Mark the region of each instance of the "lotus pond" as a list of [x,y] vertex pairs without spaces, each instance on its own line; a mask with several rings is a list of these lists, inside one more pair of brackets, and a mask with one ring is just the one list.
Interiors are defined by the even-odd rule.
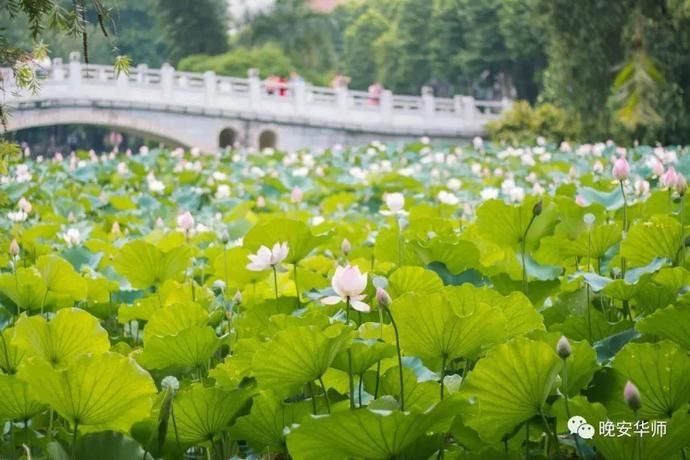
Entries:
[[72,156],[18,161],[0,179],[0,414],[1,458],[156,459],[292,458],[297,459],[491,459],[510,458],[685,459],[690,452],[690,255],[686,249],[687,208],[685,175],[690,174],[690,157],[685,149],[641,146],[626,149],[612,144],[506,147],[480,142],[460,148],[436,145],[425,139],[402,147],[374,143],[360,148],[334,147],[323,152],[235,151],[218,154],[144,149],[136,154],[79,152]]

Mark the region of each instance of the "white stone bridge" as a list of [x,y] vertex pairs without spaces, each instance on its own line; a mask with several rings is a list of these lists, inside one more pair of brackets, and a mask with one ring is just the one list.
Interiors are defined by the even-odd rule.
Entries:
[[5,103],[10,108],[9,131],[36,127],[67,124],[103,125],[160,139],[176,145],[210,150],[235,145],[292,149],[368,142],[372,140],[402,140],[426,136],[437,139],[458,141],[481,134],[485,123],[494,118],[509,105],[508,101],[478,101],[471,97],[437,98],[426,88],[421,96],[395,95],[385,90],[379,100],[371,100],[366,92],[350,90],[346,87],[326,88],[299,82],[286,84],[283,90],[273,90],[251,70],[247,79],[218,76],[212,72],[201,74],[176,71],[169,64],[155,70],[141,64],[128,75],[116,75],[112,66],[82,65],[75,54],[67,65],[54,58],[50,67],[39,71],[41,86],[36,94],[13,89],[9,72],[4,69]]

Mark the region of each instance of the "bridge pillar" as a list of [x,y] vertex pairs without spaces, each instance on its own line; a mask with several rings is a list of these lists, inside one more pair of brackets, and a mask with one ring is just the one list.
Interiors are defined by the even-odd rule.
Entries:
[[210,104],[214,101],[216,93],[217,80],[215,72],[211,71],[206,71],[203,75],[205,86],[205,91],[206,103]]
[[172,96],[174,84],[174,76],[175,70],[170,64],[166,63],[161,67],[161,85],[164,99],[170,99]]
[[251,67],[248,71],[249,90],[250,102],[250,107],[259,107],[261,99],[261,81],[260,77],[259,70]]
[[54,58],[52,62],[52,77],[54,80],[61,81],[65,80],[65,70],[63,64],[62,58]]
[[435,116],[435,100],[433,90],[433,88],[428,86],[423,86],[421,92],[422,101],[423,105],[423,110],[426,117],[431,117]]

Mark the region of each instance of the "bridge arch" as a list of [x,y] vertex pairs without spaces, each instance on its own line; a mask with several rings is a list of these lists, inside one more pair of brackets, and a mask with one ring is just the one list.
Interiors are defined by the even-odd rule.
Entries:
[[271,129],[265,129],[260,132],[258,139],[258,146],[260,151],[266,148],[276,148],[277,146],[278,136],[275,130]]
[[196,138],[180,126],[185,126],[184,120],[177,120],[173,117],[157,117],[155,113],[127,110],[119,110],[111,108],[83,107],[43,107],[39,105],[32,108],[21,108],[21,110],[13,110],[8,125],[8,131],[17,131],[32,128],[59,125],[94,125],[114,128],[160,141],[172,146],[205,148],[208,143]]
[[238,140],[238,131],[231,127],[226,127],[220,131],[218,138],[218,148],[224,149],[229,147],[231,148],[235,146]]

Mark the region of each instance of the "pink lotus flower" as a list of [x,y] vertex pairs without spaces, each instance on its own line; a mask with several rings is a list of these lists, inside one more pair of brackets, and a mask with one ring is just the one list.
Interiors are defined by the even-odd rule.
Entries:
[[15,258],[19,255],[20,251],[20,247],[16,239],[13,239],[10,244],[9,248],[9,252],[10,256],[14,259]]
[[177,216],[177,227],[185,233],[188,233],[194,226],[195,222],[194,218],[189,211],[185,211]]
[[630,166],[626,159],[621,157],[616,160],[612,169],[612,173],[615,178],[620,181],[624,180],[628,178],[630,174]]
[[667,188],[674,188],[678,179],[678,174],[672,165],[661,177],[661,184]]
[[632,381],[628,380],[625,385],[623,395],[625,403],[634,411],[638,410],[642,405],[640,392],[636,385]]
[[333,296],[329,296],[321,299],[322,304],[333,305],[343,302],[348,302],[356,310],[362,312],[370,312],[370,306],[362,301],[367,297],[363,293],[367,285],[367,273],[362,274],[357,266],[346,265],[345,267],[338,266],[332,280],[332,287],[337,295]]

